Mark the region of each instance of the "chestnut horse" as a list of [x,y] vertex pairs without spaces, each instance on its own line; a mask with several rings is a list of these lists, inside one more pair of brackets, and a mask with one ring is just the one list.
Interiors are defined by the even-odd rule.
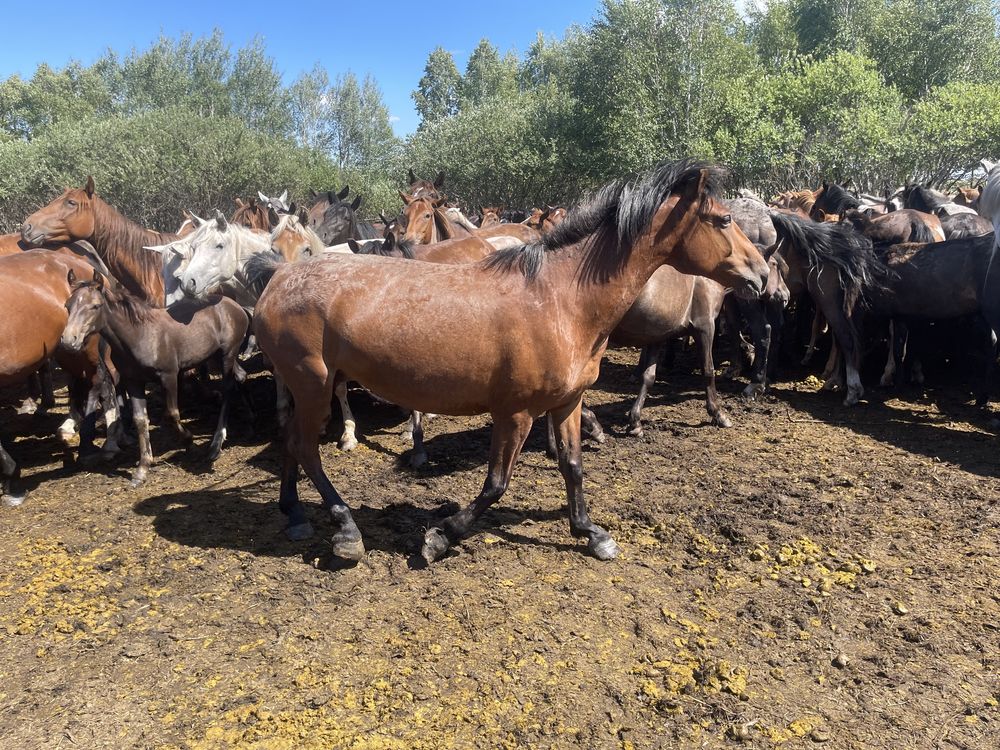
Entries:
[[501,216],[503,212],[503,206],[491,207],[483,206],[481,210],[482,217],[480,223],[480,228],[486,228],[501,224]]
[[234,224],[240,225],[261,232],[270,232],[272,223],[267,204],[259,202],[256,197],[251,197],[246,203],[238,196],[235,200],[236,208],[229,221]]
[[443,199],[433,199],[426,197],[414,198],[402,191],[398,192],[405,205],[402,213],[401,222],[405,228],[403,239],[416,244],[432,244],[446,240],[471,236],[470,231],[450,219],[442,207]]
[[[66,275],[71,271],[82,274],[94,274],[94,267],[82,259],[68,254],[39,250],[28,251],[0,259],[0,297],[4,302],[3,336],[0,340],[0,386],[16,384],[25,380],[54,357],[70,377],[70,412],[82,415],[80,452],[82,456],[93,448],[93,430],[98,400],[102,395],[103,380],[96,341],[79,353],[69,352],[59,346],[67,318],[66,302],[71,293]],[[0,444],[0,495],[6,495],[5,503],[14,505],[24,501],[24,495],[11,492],[10,482],[19,476],[16,464]],[[106,401],[105,417],[110,437],[116,421],[113,397]],[[58,429],[61,438],[66,444],[73,431],[69,419]],[[71,452],[67,444],[66,460],[71,460]],[[110,451],[112,447],[110,441],[104,446]]]
[[169,243],[178,238],[176,234],[163,233],[143,228],[126,218],[97,195],[93,178],[89,176],[84,188],[68,189],[59,197],[27,218],[20,229],[24,241],[37,245],[89,240],[116,280],[132,293],[154,305],[162,306],[166,303],[163,276],[163,261],[158,253],[144,248]]
[[334,524],[333,553],[353,561],[364,555],[364,543],[349,509],[323,470],[317,440],[329,415],[332,390],[344,378],[355,380],[383,398],[414,410],[455,415],[492,414],[493,423],[487,480],[474,503],[426,532],[422,553],[428,563],[443,556],[506,491],[516,461],[535,418],[550,411],[558,438],[559,466],[566,484],[572,534],[588,539],[588,550],[601,560],[614,559],[619,549],[609,533],[590,520],[582,490],[581,408],[584,391],[596,380],[608,337],[658,266],[670,264],[682,272],[705,275],[740,292],[759,295],[767,279],[767,265],[715,197],[720,171],[701,163],[667,162],[632,180],[613,181],[580,207],[541,244],[496,253],[478,264],[444,265],[355,256],[280,266],[273,255],[258,270],[260,284],[267,284],[258,302],[254,326],[259,344],[294,395],[296,407],[288,429],[279,506],[289,518],[288,536],[301,539],[312,535],[295,487],[299,464],[318,489]]

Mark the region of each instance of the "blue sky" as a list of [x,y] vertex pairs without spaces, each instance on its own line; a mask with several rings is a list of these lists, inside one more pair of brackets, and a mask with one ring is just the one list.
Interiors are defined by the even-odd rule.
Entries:
[[174,37],[188,32],[201,37],[219,26],[234,50],[258,35],[264,38],[268,50],[288,83],[318,61],[334,75],[351,69],[361,77],[371,72],[383,90],[397,133],[404,135],[416,129],[417,119],[410,96],[419,79],[428,53],[438,45],[452,51],[461,70],[480,38],[487,37],[502,51],[513,48],[523,53],[539,31],[559,38],[570,25],[588,23],[600,7],[600,0],[503,1],[494,5],[472,1],[348,2],[261,2],[257,0],[217,3],[182,0],[143,0],[81,3],[58,0],[36,5],[31,1],[6,4],[2,15],[7,33],[0,48],[0,79],[16,73],[29,77],[40,62],[59,68],[72,58],[89,64],[110,47],[123,54],[135,47],[144,49],[162,33]]

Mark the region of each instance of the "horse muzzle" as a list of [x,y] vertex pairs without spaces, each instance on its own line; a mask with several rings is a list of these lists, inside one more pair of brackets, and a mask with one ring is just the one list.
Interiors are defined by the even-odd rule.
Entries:
[[21,228],[20,233],[23,241],[32,245],[39,245],[44,244],[46,237],[46,233],[29,223],[24,223]]
[[86,336],[77,333],[73,333],[64,331],[64,332],[60,339],[60,345],[64,348],[72,352],[78,352],[82,350],[86,340]]

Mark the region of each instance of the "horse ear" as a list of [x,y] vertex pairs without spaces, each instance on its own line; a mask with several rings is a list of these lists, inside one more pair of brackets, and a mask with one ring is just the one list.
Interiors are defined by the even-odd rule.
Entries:
[[414,173],[412,168],[408,168],[408,176],[409,184],[412,185],[418,181]]
[[440,171],[437,176],[433,184],[435,188],[439,188],[443,187],[445,179],[445,175],[444,171]]
[[386,234],[383,246],[383,251],[387,252],[392,250],[396,246],[397,240],[395,233],[390,231]]
[[228,224],[226,218],[222,213],[222,212],[216,209],[215,214],[215,218],[217,226],[220,231],[226,231]]
[[389,219],[385,216],[384,211],[380,210],[378,214],[380,220],[384,225],[388,226],[389,222],[390,223]]
[[344,200],[348,197],[350,190],[349,183],[336,195],[340,200]]
[[69,269],[67,276],[67,281],[71,289],[77,282],[77,278],[73,269]]
[[88,197],[88,198],[92,198],[95,192],[95,184],[94,180],[92,176],[88,176],[84,189]]
[[362,196],[358,195],[354,200],[351,205],[351,209],[355,212],[359,208],[362,202]]
[[105,287],[105,277],[99,270],[95,268],[94,271],[93,282],[96,284],[98,291],[103,292]]
[[400,190],[398,193],[405,205],[409,205],[413,200],[412,196]]
[[245,204],[243,200],[239,197],[238,196],[235,200],[235,205],[236,203],[237,208],[244,208]]
[[261,191],[258,191],[257,194],[258,197],[261,202],[268,203],[269,201],[268,197],[264,195]]
[[188,211],[189,214],[192,220],[195,224],[199,228],[206,223],[206,220],[198,216],[192,212]]
[[689,180],[684,194],[687,199],[691,201],[696,201],[700,199],[704,192],[705,187],[708,181],[709,173],[708,169],[700,169],[697,180]]
[[[292,202],[288,207],[287,213],[291,214],[295,214],[297,211],[297,207],[295,202]],[[281,202],[284,203],[284,201]]]
[[308,213],[305,208],[304,208],[299,211],[298,216],[299,222],[304,226],[308,226]]
[[279,200],[283,205],[287,205],[288,193],[287,189],[285,190],[284,190],[279,198]]
[[356,254],[360,252],[361,248],[358,242],[352,238],[347,239],[347,243],[352,252]]

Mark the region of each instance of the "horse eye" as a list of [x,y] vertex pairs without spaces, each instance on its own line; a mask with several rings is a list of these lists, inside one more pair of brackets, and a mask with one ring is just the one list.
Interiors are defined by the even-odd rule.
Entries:
[[75,207],[77,206],[77,202],[71,199],[67,199],[67,204],[71,207]]
[[732,217],[728,214],[720,218],[720,224],[722,228],[726,228],[730,226],[732,222]]

